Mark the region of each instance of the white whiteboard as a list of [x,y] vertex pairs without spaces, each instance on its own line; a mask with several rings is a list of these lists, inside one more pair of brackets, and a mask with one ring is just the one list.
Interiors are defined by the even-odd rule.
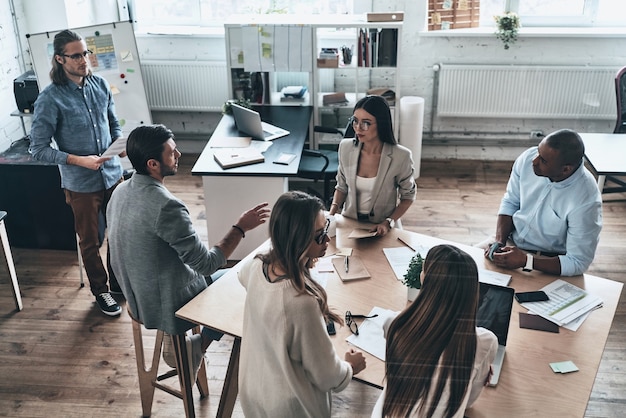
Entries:
[[[80,34],[93,54],[89,57],[91,65],[92,72],[104,78],[109,82],[115,103],[116,111],[119,120],[125,137],[137,126],[152,123],[150,111],[148,106],[134,33],[131,22],[125,21],[71,29]],[[40,92],[51,83],[49,75],[53,53],[53,44],[54,36],[63,29],[58,31],[27,35],[32,59]]]

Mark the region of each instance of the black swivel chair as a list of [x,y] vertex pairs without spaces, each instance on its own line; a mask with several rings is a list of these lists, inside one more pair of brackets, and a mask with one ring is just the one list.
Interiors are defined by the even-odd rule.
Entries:
[[[616,125],[614,129],[614,133],[626,133],[626,74],[626,67],[622,67],[617,73],[615,79],[616,100],[617,106],[617,118]],[[601,193],[617,193],[626,192],[626,182],[623,180],[614,176],[606,176],[605,181],[610,181],[620,186],[618,187],[604,187]]]
[[[332,200],[331,181],[335,179],[338,171],[338,152],[334,150],[316,150],[304,149],[302,154],[297,177],[324,182],[323,193],[321,197],[315,190],[309,189],[308,192],[317,195],[322,199],[328,208]],[[314,126],[314,132],[321,133],[336,134],[343,138],[348,137],[354,137],[354,131],[350,123],[344,131],[336,128],[331,128],[320,126]]]

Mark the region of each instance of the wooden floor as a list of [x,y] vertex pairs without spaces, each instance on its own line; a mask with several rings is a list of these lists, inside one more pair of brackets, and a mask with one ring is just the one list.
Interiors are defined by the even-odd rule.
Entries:
[[[141,417],[141,409],[130,320],[125,311],[120,318],[110,319],[99,312],[87,287],[80,290],[76,253],[69,251],[12,249],[24,302],[24,311],[15,312],[7,272],[0,267],[0,416],[23,417]],[[497,211],[512,164],[468,161],[423,161],[417,199],[403,220],[405,229],[472,245],[493,233]],[[585,417],[622,417],[626,408],[626,296],[622,295]],[[604,208],[604,226],[597,255],[588,273],[624,282],[626,275],[626,193],[606,197]],[[190,168],[197,156],[187,155],[182,157],[179,175],[166,179],[167,186],[188,205],[197,230],[206,240],[206,227],[201,179],[190,175]],[[196,390],[195,405],[198,417],[215,417],[232,340],[227,337],[210,347],[207,355],[210,397],[201,401]],[[334,395],[333,415],[339,417],[368,417],[380,390],[354,382],[345,391]],[[157,390],[153,408],[153,417],[183,416],[182,401]],[[238,404],[234,416],[243,416]]]

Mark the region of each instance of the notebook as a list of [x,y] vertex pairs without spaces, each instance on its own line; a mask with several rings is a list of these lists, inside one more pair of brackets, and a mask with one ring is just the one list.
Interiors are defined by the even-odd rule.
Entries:
[[283,129],[262,121],[258,112],[233,103],[231,107],[235,121],[236,126],[239,131],[251,136],[252,138],[260,140],[270,141],[284,136],[289,135],[289,131]]
[[514,295],[515,290],[513,288],[494,285],[488,283],[480,282],[480,291],[479,306],[477,316],[477,326],[488,329],[494,333],[498,340],[498,348],[496,356],[492,365],[493,374],[488,383],[489,386],[496,386],[498,382],[504,359]]
[[214,150],[214,160],[224,169],[232,168],[247,165],[253,164],[265,161],[264,155],[255,149],[232,149],[224,148]]

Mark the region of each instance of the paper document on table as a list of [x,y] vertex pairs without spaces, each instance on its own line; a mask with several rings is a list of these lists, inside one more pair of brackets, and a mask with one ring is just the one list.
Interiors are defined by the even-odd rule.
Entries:
[[383,248],[383,252],[395,275],[398,280],[402,281],[406,272],[408,271],[409,264],[411,259],[415,254],[420,253],[424,259],[429,249],[430,248],[420,245],[415,248],[417,252],[412,251],[409,247]]
[[120,137],[112,143],[106,151],[102,153],[101,157],[107,157],[111,158],[120,154],[126,150],[126,146],[127,138],[125,137]]
[[604,301],[600,298],[589,294],[584,290],[561,279],[558,279],[541,289],[548,295],[549,301],[523,303],[522,305],[530,311],[539,315],[561,326],[569,323],[575,320],[584,314],[602,305]]
[[499,286],[504,286],[504,287],[508,286],[513,276],[489,270],[479,269],[478,274],[479,272],[479,281],[485,283],[491,284]]
[[377,317],[364,320],[358,327],[359,335],[351,335],[345,340],[364,351],[384,361],[385,361],[386,342],[384,334],[383,327],[388,318],[393,318],[398,315],[398,312],[378,307],[374,307],[368,315],[368,317],[378,313]]
[[211,148],[245,148],[250,146],[252,141],[252,137],[238,137],[223,136],[212,138],[209,144]]
[[356,228],[349,234],[348,238],[359,239],[363,238],[367,238],[376,236],[376,231],[371,231],[367,228]]

